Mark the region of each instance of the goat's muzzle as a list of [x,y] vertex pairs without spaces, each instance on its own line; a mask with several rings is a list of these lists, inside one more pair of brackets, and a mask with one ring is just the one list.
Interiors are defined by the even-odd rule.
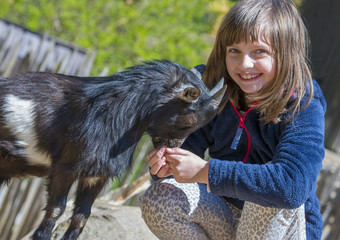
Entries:
[[180,147],[183,143],[185,139],[167,139],[159,137],[153,137],[152,140],[154,147],[154,148],[158,149],[157,148],[165,147],[164,146],[172,148],[176,147]]

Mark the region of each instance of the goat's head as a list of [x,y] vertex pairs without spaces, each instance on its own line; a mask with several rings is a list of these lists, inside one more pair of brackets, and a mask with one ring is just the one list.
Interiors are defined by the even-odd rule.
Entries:
[[188,135],[211,121],[216,114],[219,105],[226,91],[226,84],[224,87],[224,79],[222,78],[218,84],[211,90],[208,89],[201,80],[196,68],[191,71],[183,67],[176,73],[177,81],[167,91],[166,95],[171,96],[167,102],[163,103],[151,117],[151,120],[147,130],[152,139],[154,147],[157,148],[164,146],[171,147],[180,147]]

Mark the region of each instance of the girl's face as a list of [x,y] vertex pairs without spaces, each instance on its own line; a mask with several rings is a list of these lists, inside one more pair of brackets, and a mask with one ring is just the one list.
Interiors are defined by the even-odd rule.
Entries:
[[273,79],[275,75],[276,71],[276,61],[271,49],[270,45],[264,41],[261,35],[257,43],[249,41],[246,44],[244,41],[227,47],[226,60],[226,65],[228,72],[231,77],[245,93],[255,94],[268,85]]

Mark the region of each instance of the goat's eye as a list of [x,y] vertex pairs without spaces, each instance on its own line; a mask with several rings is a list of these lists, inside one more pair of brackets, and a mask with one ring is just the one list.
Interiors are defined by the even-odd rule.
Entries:
[[186,125],[187,124],[191,126],[196,125],[197,123],[197,117],[193,114],[189,114],[191,115],[187,115],[185,118]]

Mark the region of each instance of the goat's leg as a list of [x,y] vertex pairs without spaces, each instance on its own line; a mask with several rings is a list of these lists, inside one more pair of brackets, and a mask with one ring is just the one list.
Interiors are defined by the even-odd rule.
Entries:
[[77,191],[77,195],[74,204],[74,208],[73,215],[71,218],[71,222],[69,227],[65,233],[62,239],[63,240],[77,239],[81,233],[91,213],[91,208],[93,203],[103,187],[107,181],[107,177],[97,177],[93,178],[84,178],[79,181]]
[[49,176],[47,188],[48,192],[48,198],[47,205],[45,208],[45,215],[40,225],[34,233],[32,237],[33,240],[46,240],[51,238],[52,231],[58,218],[64,213],[66,207],[67,197],[69,191],[74,181],[73,175],[69,174],[70,175],[64,174],[60,174],[61,172],[54,169]]

